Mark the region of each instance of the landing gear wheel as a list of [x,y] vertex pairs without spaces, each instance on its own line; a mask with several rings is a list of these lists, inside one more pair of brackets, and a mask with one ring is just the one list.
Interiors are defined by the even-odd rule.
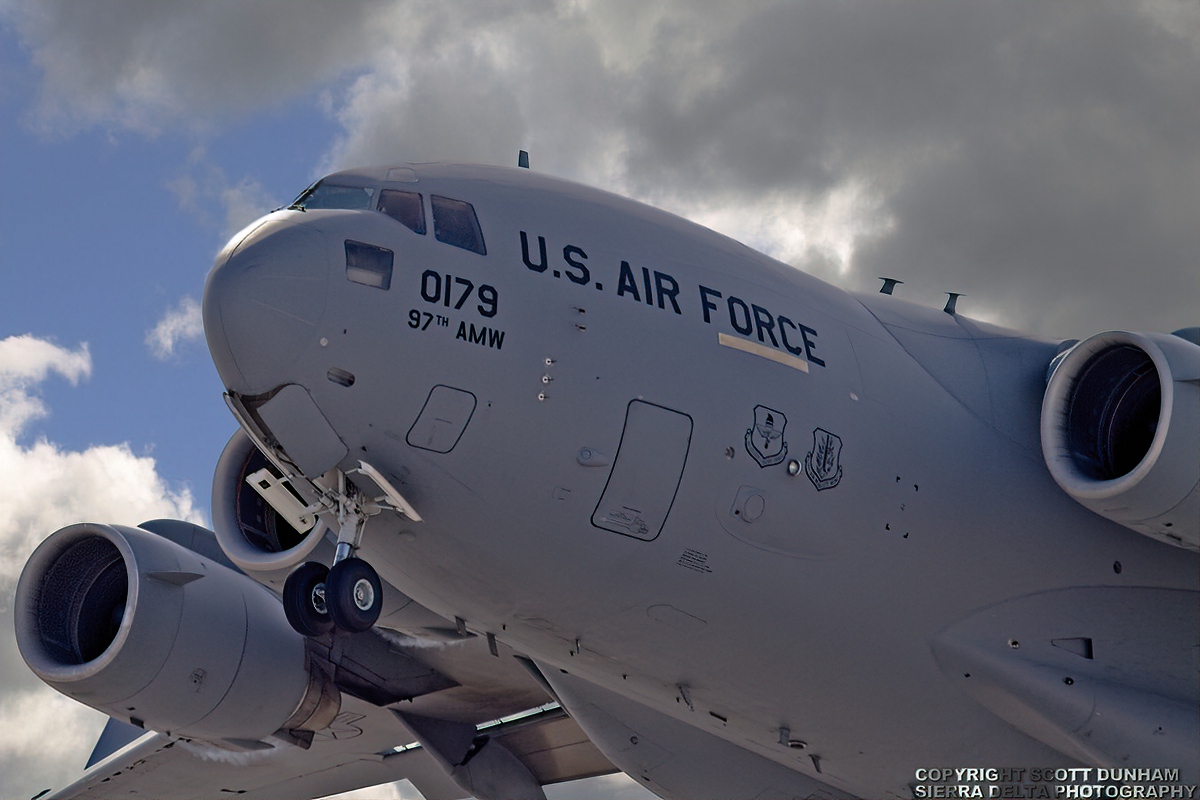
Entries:
[[335,564],[330,570],[326,582],[326,598],[331,616],[339,629],[354,632],[369,630],[379,618],[382,606],[382,584],[375,570],[366,562],[357,558],[349,558]]
[[323,565],[315,562],[306,562],[294,570],[286,580],[283,592],[283,603],[286,616],[293,629],[307,637],[316,637],[333,630],[334,622],[326,601],[329,569]]

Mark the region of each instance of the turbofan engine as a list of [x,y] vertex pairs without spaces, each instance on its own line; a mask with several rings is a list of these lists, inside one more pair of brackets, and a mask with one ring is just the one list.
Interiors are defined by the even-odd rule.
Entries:
[[307,560],[324,539],[326,527],[315,515],[304,513],[310,499],[300,493],[312,491],[306,486],[294,486],[279,474],[244,431],[239,428],[230,439],[220,457],[214,474],[212,500],[214,531],[222,550],[233,563],[262,582],[280,588],[292,567]]
[[21,574],[15,598],[15,630],[20,653],[33,672],[58,691],[118,719],[179,735],[204,739],[258,740],[281,730],[321,730],[329,725],[340,709],[340,693],[323,671],[312,663],[303,637],[291,630],[277,598],[252,579],[145,529],[85,523],[69,526],[51,535],[36,549]]
[[1140,533],[1179,547],[1200,551],[1200,346],[1176,335],[1146,334],[1112,331],[1086,339],[1062,354],[1049,379],[1041,412],[1041,436],[1044,459],[1058,486],[1090,510]]

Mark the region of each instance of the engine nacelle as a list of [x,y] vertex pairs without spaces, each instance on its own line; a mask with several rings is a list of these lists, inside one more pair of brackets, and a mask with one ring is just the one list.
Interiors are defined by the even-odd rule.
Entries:
[[1140,533],[1179,547],[1200,551],[1200,347],[1177,336],[1110,331],[1085,339],[1064,354],[1050,377],[1042,405],[1041,436],[1044,459],[1057,484],[1073,498],[1096,513]]
[[[238,568],[278,588],[291,568],[307,559],[323,541],[326,527],[320,520],[298,527],[282,515],[246,479],[266,469],[277,493],[290,490],[279,484],[274,468],[245,432],[239,428],[226,445],[218,461],[213,480],[212,503],[214,531],[224,553]],[[293,496],[295,506],[305,505],[306,500],[297,493]]]
[[321,730],[329,725],[340,709],[340,693],[309,657],[303,637],[291,630],[278,599],[252,579],[141,528],[84,523],[56,531],[36,549],[21,574],[15,598],[15,630],[20,653],[33,672],[58,691],[118,719],[162,731],[202,739],[259,740],[279,730]]

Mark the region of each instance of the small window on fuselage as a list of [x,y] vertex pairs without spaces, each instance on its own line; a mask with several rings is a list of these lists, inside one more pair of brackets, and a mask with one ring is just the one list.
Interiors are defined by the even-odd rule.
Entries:
[[347,279],[353,282],[385,290],[389,289],[392,276],[394,255],[392,250],[352,240],[345,240],[346,268]]
[[432,194],[431,199],[435,237],[438,241],[486,256],[486,251],[482,234],[473,206],[466,202]]
[[425,234],[426,230],[424,212],[421,195],[417,193],[385,189],[381,191],[377,210],[391,217],[418,234]]

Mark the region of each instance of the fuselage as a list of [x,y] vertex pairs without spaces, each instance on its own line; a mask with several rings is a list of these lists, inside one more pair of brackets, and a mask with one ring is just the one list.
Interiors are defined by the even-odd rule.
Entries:
[[[1047,367],[1059,346],[887,296],[854,296],[687,221],[626,199],[521,170],[417,165],[341,174],[327,181],[366,193],[370,207],[281,209],[237,236],[220,256],[205,293],[205,332],[228,391],[251,403],[290,383],[304,388],[345,447],[343,470],[367,460],[403,492],[423,521],[378,518],[368,525],[361,550],[383,579],[429,608],[523,652],[844,790],[865,796],[909,796],[917,767],[1069,764],[1078,763],[1000,719],[965,692],[936,658],[930,643],[946,628],[999,603],[1079,587],[1138,587],[1198,591],[1197,559],[1095,516],[1060,491],[1042,463],[1038,425]],[[384,190],[420,197],[394,216],[375,210]],[[780,742],[783,728],[803,749]]]

